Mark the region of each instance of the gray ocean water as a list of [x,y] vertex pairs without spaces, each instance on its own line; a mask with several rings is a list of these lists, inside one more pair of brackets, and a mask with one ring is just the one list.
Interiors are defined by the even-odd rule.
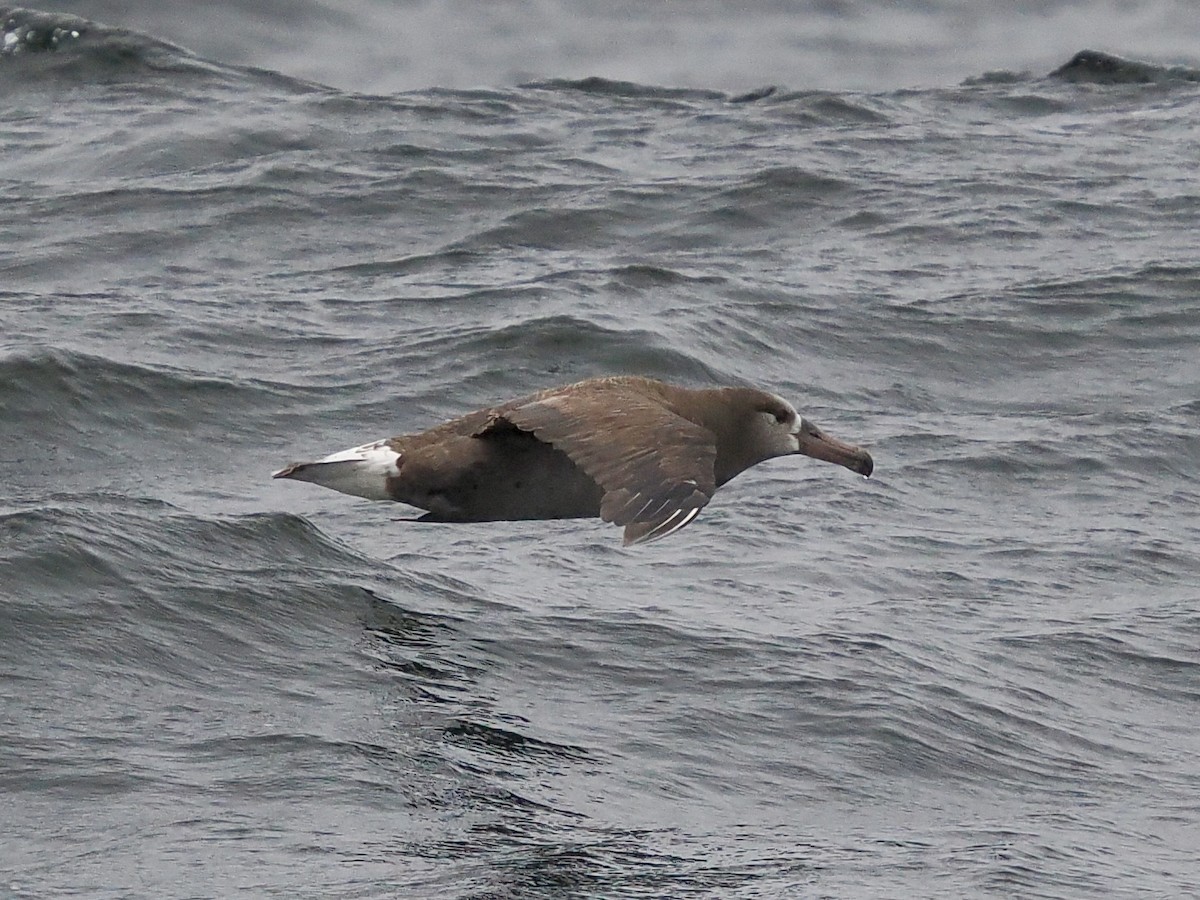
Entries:
[[[1200,22],[1186,4],[763,3],[470,5],[456,2],[151,5],[68,3],[66,14],[0,9],[0,896],[537,898],[1182,897],[1200,895],[1200,527],[1198,523],[1200,272]],[[869,447],[877,464],[871,480],[805,459],[774,460],[739,477],[685,531],[649,547],[622,549],[618,530],[596,521],[440,526],[399,522],[412,511],[269,478],[271,470],[569,380],[634,372],[692,385],[754,384],[778,391],[831,433]]]

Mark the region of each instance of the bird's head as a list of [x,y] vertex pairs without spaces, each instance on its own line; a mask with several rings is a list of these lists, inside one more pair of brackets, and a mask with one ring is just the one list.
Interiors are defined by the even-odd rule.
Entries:
[[841,465],[864,476],[870,476],[873,470],[873,460],[867,451],[829,436],[810,421],[802,417],[788,401],[774,394],[763,392],[760,402],[756,404],[748,426],[755,431],[753,443],[769,453],[769,457],[798,454]]

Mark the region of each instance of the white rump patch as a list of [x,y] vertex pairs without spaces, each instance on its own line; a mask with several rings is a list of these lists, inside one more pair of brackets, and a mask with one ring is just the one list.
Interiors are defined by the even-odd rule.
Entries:
[[381,465],[385,467],[392,466],[392,475],[399,474],[394,464],[400,455],[389,447],[386,440],[380,440],[374,442],[338,452],[316,461],[320,463],[353,462],[362,462]]
[[311,482],[347,494],[374,500],[392,500],[387,488],[387,480],[399,476],[400,455],[388,445],[386,439],[375,442],[335,453],[314,462],[293,465],[281,471],[276,476]]

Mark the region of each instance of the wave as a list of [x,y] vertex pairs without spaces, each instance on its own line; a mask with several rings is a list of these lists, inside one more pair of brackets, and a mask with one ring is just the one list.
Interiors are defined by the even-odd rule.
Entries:
[[[365,555],[326,536],[303,518],[288,514],[197,515],[172,504],[114,493],[82,492],[47,495],[36,502],[0,506],[0,582],[11,589],[0,607],[0,666],[28,673],[31,690],[48,688],[37,672],[52,672],[51,691],[64,681],[74,686],[60,698],[67,711],[86,704],[89,716],[127,716],[128,690],[151,690],[174,750],[163,759],[143,763],[112,750],[115,742],[79,734],[69,755],[18,735],[3,744],[12,764],[0,781],[5,789],[23,789],[19,776],[42,778],[41,786],[119,796],[175,788],[181,753],[192,772],[229,768],[229,760],[264,759],[269,767],[242,769],[238,795],[310,797],[327,791],[351,792],[361,804],[387,803],[391,812],[434,806],[525,818],[554,812],[538,805],[536,785],[510,784],[513,768],[550,774],[597,761],[593,748],[552,739],[480,695],[488,663],[477,628],[458,613],[479,614],[481,600],[439,574],[408,571]],[[357,684],[389,705],[383,729],[329,734],[312,722],[290,718],[283,710],[315,701],[316,708],[341,702],[341,692]],[[247,707],[246,684],[276,697],[269,713]],[[220,728],[206,727],[200,711],[224,710]]]
[[0,7],[0,53],[5,56],[3,70],[34,71],[43,76],[53,73],[63,76],[75,76],[83,80],[111,80],[115,77],[150,70],[212,70],[212,66],[184,48],[131,30],[100,24],[78,16],[20,8]]
[[304,93],[323,89],[317,85],[269,71],[214,62],[174,43],[129,29],[105,25],[79,16],[17,7],[0,7],[0,83],[33,85],[60,83],[106,83],[202,77],[211,80],[240,82],[249,77]]
[[[136,80],[147,73],[159,77],[170,74],[241,80],[248,77],[269,80],[303,92],[318,91],[338,95],[334,90],[272,71],[210,61],[180,45],[126,28],[110,26],[75,15],[15,7],[0,7],[0,78],[38,82],[54,78],[85,82]],[[552,78],[525,83],[519,89],[532,93],[572,93],[669,106],[716,102],[743,105],[769,101],[772,105],[794,103],[799,97],[815,107],[818,119],[828,115],[873,119],[877,113],[844,96],[818,94],[817,101],[811,101],[814,92],[787,92],[772,84],[736,94],[698,87],[668,87],[592,76],[578,79]],[[1072,82],[1114,84],[1200,81],[1200,69],[1135,60],[1098,50],[1082,49],[1047,77]],[[1028,73],[1003,70],[978,75],[964,81],[967,86],[1015,84],[1033,79]],[[832,114],[820,107],[833,105]]]
[[522,88],[534,90],[569,91],[608,97],[638,100],[641,106],[647,101],[681,102],[685,103],[697,101],[722,101],[741,104],[756,102],[773,96],[777,91],[776,86],[766,86],[750,91],[732,95],[719,91],[700,89],[646,85],[634,82],[592,76],[580,79],[551,79],[523,84]]
[[1104,84],[1137,83],[1151,83],[1180,81],[1195,82],[1200,81],[1200,70],[1181,66],[1168,66],[1128,59],[1105,52],[1085,49],[1077,53],[1066,63],[1050,73],[1050,77],[1076,82]]
[[49,52],[67,48],[98,30],[105,30],[115,33],[117,29],[106,29],[79,16],[46,13],[22,8],[0,7],[0,20],[4,21],[0,29],[0,52],[8,54]]
[[[1123,84],[1149,84],[1200,81],[1200,69],[1179,65],[1167,65],[1132,59],[1101,51],[1085,49],[1076,53],[1066,62],[1043,77],[1024,71],[999,70],[987,72],[965,79],[963,85],[968,87],[1011,86],[1049,79],[1074,83],[1087,83],[1104,85]],[[1046,103],[1048,98],[1036,98],[1037,102]]]
[[265,395],[275,395],[279,388],[267,382],[203,375],[185,370],[137,364],[71,350],[51,349],[0,358],[0,404],[5,410],[5,421],[16,430],[24,430],[28,437],[44,436],[51,431],[86,433],[102,428],[126,433],[140,428],[191,429],[201,420],[226,421],[231,410],[257,408]]

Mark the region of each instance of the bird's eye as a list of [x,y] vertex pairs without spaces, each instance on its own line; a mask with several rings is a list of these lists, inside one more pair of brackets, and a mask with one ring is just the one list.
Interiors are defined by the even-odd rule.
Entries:
[[788,420],[788,414],[784,411],[777,411],[773,414],[775,420],[777,424],[785,424]]

